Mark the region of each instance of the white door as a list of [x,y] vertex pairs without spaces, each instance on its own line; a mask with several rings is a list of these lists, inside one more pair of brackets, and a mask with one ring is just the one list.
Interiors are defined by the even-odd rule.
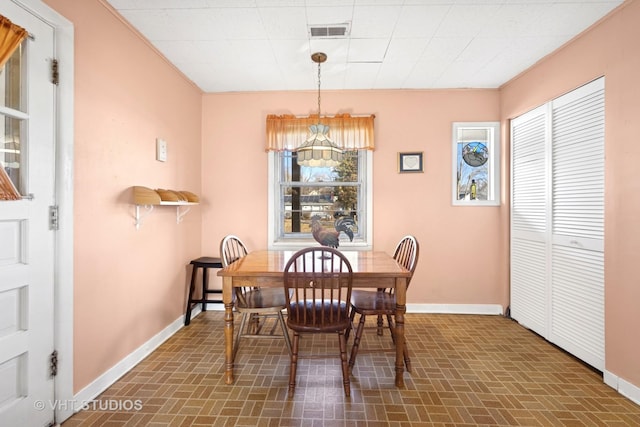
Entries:
[[23,41],[20,53],[8,63],[0,76],[0,115],[3,131],[0,135],[0,160],[13,178],[24,197],[21,201],[0,201],[0,426],[46,426],[54,420],[54,381],[50,371],[50,355],[54,349],[54,231],[49,230],[49,206],[55,205],[54,89],[50,76],[51,59],[54,51],[54,29],[12,2],[1,1],[0,14],[26,29],[34,38]]
[[511,317],[599,370],[604,370],[604,84],[604,78],[600,78],[516,118],[511,121],[512,167],[511,235]]
[[547,106],[541,106],[511,121],[511,163],[512,167],[511,200],[511,316],[524,326],[545,337],[548,335],[547,322],[548,294],[547,290],[549,229],[547,220],[548,212],[548,170],[546,137],[548,133]]
[[551,296],[549,340],[600,370],[604,370],[604,164],[605,135],[604,110],[605,84],[603,77],[552,101],[552,165],[553,172],[551,196],[552,201],[551,274],[550,288]]

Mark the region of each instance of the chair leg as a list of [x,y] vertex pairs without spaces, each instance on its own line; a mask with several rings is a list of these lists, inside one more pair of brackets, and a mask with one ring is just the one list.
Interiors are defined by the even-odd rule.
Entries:
[[201,269],[203,270],[202,275],[202,311],[205,312],[207,311],[207,301],[206,303],[207,298],[208,282],[208,278],[207,274],[208,272],[208,268],[204,267]]
[[407,371],[407,372],[411,373],[412,371],[411,366],[411,362],[409,356],[407,344],[405,339],[403,350],[403,352],[404,361]]
[[393,317],[393,315],[391,315],[387,314],[387,321],[389,329],[391,333],[391,338],[395,346],[395,325]]
[[187,326],[190,324],[192,308],[192,304],[193,294],[195,290],[195,280],[197,273],[197,267],[194,265],[192,268],[192,272],[189,291],[187,302],[186,310],[185,314],[184,325]]
[[290,356],[290,369],[289,388],[289,392],[290,396],[293,396],[295,390],[296,382],[296,376],[298,356],[299,344],[299,333],[294,331],[292,352]]
[[378,315],[377,320],[377,334],[378,336],[382,336],[383,334],[383,329],[384,323],[382,315]]
[[345,334],[343,330],[338,333],[339,337],[340,355],[342,364],[343,386],[344,388],[345,396],[348,397],[350,396],[350,390],[349,367],[347,361],[346,347],[346,343]]
[[248,328],[248,333],[253,334],[258,334],[260,331],[262,326],[260,322],[260,318],[258,314],[256,313],[251,313],[250,316]]
[[364,329],[366,317],[364,314],[361,314],[357,329],[355,335],[354,342],[353,344],[349,361],[349,371],[352,371],[358,351],[361,339]]
[[278,321],[280,324],[282,329],[283,335],[283,337],[287,346],[289,353],[291,356],[292,350],[292,348],[290,339],[288,329],[285,323],[284,318],[282,311],[278,311]]
[[345,333],[345,340],[348,341],[351,329],[353,328],[353,323],[355,318],[356,312],[352,308],[350,316],[350,328],[347,329]]
[[245,312],[246,313],[242,313],[242,316],[240,326],[237,333],[236,334],[236,338],[234,348],[234,361],[238,350],[241,337],[244,332],[245,325],[249,314]]

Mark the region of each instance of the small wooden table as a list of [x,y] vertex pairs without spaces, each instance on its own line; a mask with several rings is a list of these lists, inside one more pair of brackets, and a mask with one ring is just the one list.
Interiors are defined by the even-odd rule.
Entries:
[[[223,300],[225,308],[225,383],[230,384],[234,383],[233,366],[234,362],[233,357],[234,332],[233,313],[233,287],[244,286],[277,287],[283,287],[284,268],[289,259],[296,251],[268,251],[264,250],[251,252],[246,256],[216,273],[223,278]],[[404,369],[403,349],[404,341],[404,317],[406,310],[406,283],[411,273],[396,262],[394,258],[385,252],[373,251],[341,251],[349,260],[353,270],[353,288],[395,288],[397,308],[395,319],[396,325],[396,371],[395,386],[404,387],[403,375]]]

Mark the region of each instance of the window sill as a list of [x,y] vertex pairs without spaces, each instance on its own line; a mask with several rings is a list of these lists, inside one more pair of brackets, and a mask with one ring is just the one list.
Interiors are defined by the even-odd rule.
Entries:
[[[290,239],[292,240],[272,242],[269,246],[269,250],[294,250],[294,251],[313,246],[321,246],[314,240],[303,239],[305,240]],[[341,241],[338,249],[341,250],[364,251],[372,250],[372,245],[365,242],[349,242],[347,238],[347,241]]]

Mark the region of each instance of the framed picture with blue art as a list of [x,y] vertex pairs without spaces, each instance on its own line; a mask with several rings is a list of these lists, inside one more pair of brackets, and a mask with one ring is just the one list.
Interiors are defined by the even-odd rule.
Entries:
[[500,144],[499,131],[499,122],[454,122],[452,129],[452,204],[459,206],[496,206],[500,204],[499,183],[499,148]]

